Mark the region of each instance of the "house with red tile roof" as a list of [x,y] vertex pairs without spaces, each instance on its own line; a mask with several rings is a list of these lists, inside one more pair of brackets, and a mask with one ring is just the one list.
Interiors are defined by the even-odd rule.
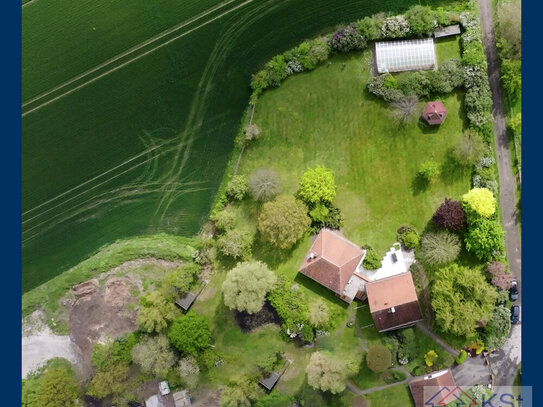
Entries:
[[378,331],[386,331],[409,326],[422,319],[415,289],[411,274],[407,270],[401,251],[394,248],[386,254],[383,260],[381,269],[374,271],[366,271],[362,264],[366,254],[365,250],[342,236],[339,232],[328,229],[322,229],[316,238],[307,255],[299,268],[299,272],[329,289],[345,302],[350,303],[356,298],[363,300],[368,299],[369,306]]
[[[416,407],[422,407],[430,405],[438,405],[439,402],[451,392],[455,390],[456,386],[454,379],[449,369],[446,369],[423,376],[413,378],[409,383],[409,388]],[[432,404],[425,404],[429,402]]]

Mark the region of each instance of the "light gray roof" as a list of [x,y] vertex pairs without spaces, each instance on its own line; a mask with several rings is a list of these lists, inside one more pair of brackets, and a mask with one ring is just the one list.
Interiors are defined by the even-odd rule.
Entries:
[[434,37],[437,38],[445,37],[455,35],[457,35],[461,33],[460,25],[458,24],[454,24],[456,25],[445,26],[447,27],[440,28],[434,31]]
[[408,71],[413,70],[434,69],[436,66],[436,56],[433,38],[428,38],[424,39],[375,42],[375,56],[377,69],[379,73]]
[[173,394],[174,404],[175,402],[175,407],[182,407],[191,406],[191,400],[187,390],[182,390],[184,391],[180,391]]

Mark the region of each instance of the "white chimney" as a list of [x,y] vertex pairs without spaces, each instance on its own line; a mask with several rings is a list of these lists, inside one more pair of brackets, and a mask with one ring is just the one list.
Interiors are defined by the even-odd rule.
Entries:
[[391,307],[390,309],[390,313],[395,313],[395,307]]

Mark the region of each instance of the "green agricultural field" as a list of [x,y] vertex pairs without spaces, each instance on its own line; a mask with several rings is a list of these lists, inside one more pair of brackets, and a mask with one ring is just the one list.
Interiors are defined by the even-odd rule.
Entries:
[[[449,154],[451,148],[460,138],[466,125],[462,104],[463,93],[457,92],[442,99],[449,111],[446,121],[439,129],[427,129],[415,123],[400,128],[389,119],[389,106],[366,92],[365,87],[370,77],[370,52],[335,57],[330,66],[323,66],[308,74],[301,74],[286,80],[280,89],[265,92],[257,103],[253,121],[261,127],[262,137],[244,153],[239,172],[248,175],[257,168],[272,168],[280,174],[284,193],[295,194],[300,177],[308,167],[324,165],[332,169],[335,175],[338,192],[335,203],[345,214],[344,234],[357,244],[370,244],[382,254],[396,241],[396,228],[405,223],[413,224],[420,232],[445,197],[457,198],[470,188],[470,171],[457,166]],[[442,165],[442,175],[434,184],[426,187],[417,180],[416,174],[420,165],[431,158]],[[419,107],[421,111],[424,106],[422,101]]]
[[[23,4],[22,12],[23,40],[22,173],[22,286],[24,292],[74,265],[99,247],[120,238],[146,233],[164,232],[193,235],[206,218],[232,151],[234,138],[249,96],[248,78],[270,57],[309,37],[332,30],[334,26],[382,11],[401,12],[419,1],[394,0],[378,3],[362,0],[318,1],[226,0],[220,3],[214,0],[180,2],[151,0],[132,2],[108,0],[78,2],[35,0]],[[447,4],[445,0],[428,0],[429,4]],[[278,20],[285,29],[277,31]]]

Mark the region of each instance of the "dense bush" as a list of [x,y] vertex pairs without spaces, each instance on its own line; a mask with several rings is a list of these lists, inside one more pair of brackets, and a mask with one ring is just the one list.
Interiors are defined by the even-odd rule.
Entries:
[[211,340],[211,334],[209,326],[209,319],[205,316],[198,315],[190,310],[187,314],[176,319],[173,323],[168,333],[168,337],[172,344],[181,352],[189,354],[196,355],[209,347]]
[[414,249],[419,247],[419,235],[413,232],[409,232],[404,235],[403,239],[403,243],[406,248],[410,249]]
[[454,147],[452,151],[453,156],[460,165],[467,166],[473,166],[479,161],[485,151],[485,144],[481,137],[471,131],[467,131]]
[[269,242],[281,249],[287,249],[293,246],[304,234],[310,225],[311,221],[307,214],[307,207],[300,201],[291,196],[279,196],[275,201],[265,203],[262,208],[258,218],[258,229],[264,240]]
[[487,271],[491,279],[491,284],[501,290],[508,290],[511,285],[511,274],[507,272],[506,265],[503,263],[497,261],[493,261],[487,266]]
[[436,324],[444,332],[465,336],[474,334],[480,320],[487,320],[492,313],[497,296],[497,292],[495,288],[488,284],[484,276],[476,269],[471,269],[454,263],[437,271],[432,288],[432,299],[431,304],[434,311]]
[[417,177],[428,183],[430,183],[434,181],[438,178],[441,173],[441,169],[439,163],[432,160],[428,160],[421,164],[417,173]]
[[272,392],[257,400],[255,406],[256,407],[280,407],[291,406],[293,401],[294,401],[292,397],[287,395],[281,395],[277,390],[273,390]]
[[277,279],[275,275],[263,262],[245,262],[238,265],[227,273],[226,280],[223,282],[222,287],[224,298],[224,304],[228,307],[240,311],[245,311],[250,314],[260,311],[264,303],[265,296],[272,288]]
[[372,77],[368,83],[367,87],[369,92],[382,99],[388,102],[390,102],[402,99],[405,95],[401,90],[397,88],[397,85],[396,81],[392,75],[388,73]]
[[225,193],[228,199],[232,201],[241,200],[245,197],[249,189],[248,183],[246,177],[243,175],[234,175],[232,179],[227,184]]
[[309,213],[312,221],[311,226],[311,233],[315,234],[319,232],[324,227],[332,229],[340,229],[344,224],[344,216],[340,209],[336,207],[330,203],[317,203]]
[[158,378],[165,375],[169,368],[175,364],[177,358],[171,348],[168,339],[165,335],[161,334],[155,337],[145,336],[132,350],[132,356],[134,363],[140,366],[143,372],[149,373]]
[[173,302],[170,298],[166,298],[160,291],[153,291],[142,298],[140,302],[142,306],[138,311],[137,316],[137,323],[142,330],[148,332],[159,332],[165,329],[170,321],[172,321],[179,313]]
[[312,354],[309,363],[306,368],[307,377],[307,381],[310,386],[321,391],[328,391],[334,394],[341,393],[346,387],[346,379],[357,372],[357,362],[351,358],[343,360],[331,355],[319,351]]
[[361,50],[366,47],[367,43],[364,37],[358,32],[353,24],[343,27],[342,27],[335,31],[332,37],[331,45],[333,50],[340,52],[347,52],[355,50]]
[[455,363],[456,361],[457,365],[461,365],[465,361],[467,357],[467,353],[465,350],[461,350],[459,355],[455,358]]
[[211,219],[214,223],[217,229],[222,232],[227,231],[233,229],[236,221],[236,217],[233,211],[226,210],[222,210],[211,217]]
[[474,211],[479,215],[483,217],[488,218],[494,214],[496,210],[496,202],[495,198],[493,194],[489,189],[483,188],[473,188],[467,193],[462,196],[462,201],[464,205],[465,211],[470,209]]
[[[410,225],[401,225],[397,230],[397,241],[403,244],[406,248],[413,249],[419,245],[414,245],[414,243],[418,243],[418,233],[414,227]],[[416,241],[412,235],[417,236]]]
[[225,256],[231,257],[235,259],[245,259],[250,257],[251,253],[251,248],[253,241],[253,235],[247,231],[235,230],[228,230],[224,235],[218,238],[217,242],[217,246],[220,252]]
[[384,18],[380,18],[380,17],[376,15],[371,17],[366,17],[356,22],[356,28],[360,35],[368,40],[376,40],[381,38],[381,28]]
[[421,259],[427,263],[433,265],[448,263],[456,259],[460,253],[461,245],[459,237],[455,234],[445,231],[441,231],[437,232],[431,232],[423,235],[421,241],[421,248],[418,253]]
[[381,344],[376,344],[369,348],[366,357],[366,362],[368,367],[374,372],[378,373],[386,371],[390,367],[391,363],[391,353],[389,349],[385,346]]
[[417,345],[416,340],[415,333],[413,328],[407,328],[396,331],[399,341],[398,360],[401,365],[405,365],[406,364],[417,357]]
[[521,90],[521,60],[509,60],[505,59],[507,60],[503,60],[501,67],[501,78],[504,88],[511,96],[516,97],[520,96]]
[[318,166],[314,168],[306,170],[302,175],[299,186],[298,193],[299,198],[307,204],[311,206],[320,202],[324,203],[328,203],[332,202],[336,195],[336,185],[334,176],[331,170],[323,166]]
[[427,366],[429,367],[433,366],[435,361],[437,360],[439,356],[434,350],[430,350],[424,355],[424,359]]
[[220,405],[223,407],[250,407],[263,393],[256,380],[247,376],[239,376],[231,379],[227,387],[222,390],[220,401]]
[[92,364],[99,370],[104,370],[110,366],[118,364],[122,362],[127,363],[132,363],[132,357],[131,353],[134,346],[139,342],[141,335],[139,332],[134,332],[127,335],[124,335],[114,340],[113,342],[104,344],[96,343],[93,345],[91,359]]
[[436,16],[432,8],[425,6],[417,5],[412,7],[405,13],[405,17],[413,33],[418,36],[421,35],[430,35],[437,26],[437,21]]
[[500,49],[500,53],[503,57],[510,58],[521,58],[521,31],[522,26],[521,17],[521,1],[516,1],[500,2],[498,6],[498,31],[500,38],[498,45]]
[[504,240],[505,234],[500,224],[495,220],[474,216],[471,220],[468,216],[468,229],[464,236],[464,242],[468,251],[474,253],[477,258],[483,261],[489,261],[496,257],[500,256],[504,250]]
[[255,200],[260,201],[269,201],[279,194],[281,187],[279,176],[275,171],[267,169],[258,169],[251,174],[249,181],[249,188]]
[[363,267],[367,270],[375,270],[380,268],[381,266],[381,258],[374,249],[370,246],[365,245],[367,246],[362,247],[366,250],[366,254],[363,261]]
[[448,198],[447,197],[434,214],[432,220],[438,227],[457,232],[461,232],[464,228],[466,223],[466,215],[461,203],[458,201],[454,201]]
[[495,308],[492,317],[483,330],[482,338],[485,344],[487,350],[492,351],[502,347],[509,336],[509,334],[511,327],[511,310],[504,306],[499,306]]
[[411,31],[409,24],[404,16],[398,15],[400,16],[395,16],[386,18],[383,22],[381,28],[381,33],[382,37],[387,38],[402,38],[408,36]]
[[328,323],[330,317],[330,313],[328,307],[323,301],[319,299],[319,300],[315,301],[309,305],[307,317],[312,326],[316,328],[324,328]]
[[287,284],[283,282],[269,293],[268,298],[271,304],[281,319],[283,331],[288,335],[297,335],[304,325],[309,324],[309,322],[307,318],[308,310],[307,302],[305,296],[298,291],[290,289]]

